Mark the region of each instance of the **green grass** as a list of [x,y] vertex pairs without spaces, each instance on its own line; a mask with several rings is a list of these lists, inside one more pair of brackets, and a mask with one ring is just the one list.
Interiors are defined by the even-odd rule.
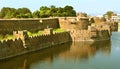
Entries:
[[[14,36],[12,35],[7,35],[9,34],[5,35],[1,35],[0,33],[0,40],[3,40],[14,39]],[[39,31],[35,33],[27,32],[29,33],[27,33],[29,37],[32,36],[38,36],[42,35],[44,31]],[[59,29],[55,29],[54,28],[53,33],[56,33],[65,32],[66,30],[60,28]]]
[[58,29],[53,30],[54,33],[65,32],[67,30],[63,29],[60,28]]
[[[32,36],[38,36],[42,35],[44,31],[39,31],[35,33],[27,32],[29,33],[27,33],[29,37]],[[55,33],[65,32],[67,30],[62,29],[58,28],[60,29],[55,29],[54,28],[53,33]]]
[[0,40],[3,40],[14,39],[14,36],[12,35],[8,35],[8,34],[4,36],[0,34]]
[[[29,33],[27,33],[29,37],[32,36],[37,36],[42,35],[44,31],[39,31],[35,33],[27,32]],[[54,28],[53,33],[55,33],[65,32],[67,30],[62,29],[58,28],[60,29],[55,29]]]
[[43,31],[38,31],[37,33],[33,33],[29,32],[27,33],[29,37],[32,36],[38,36],[43,34]]

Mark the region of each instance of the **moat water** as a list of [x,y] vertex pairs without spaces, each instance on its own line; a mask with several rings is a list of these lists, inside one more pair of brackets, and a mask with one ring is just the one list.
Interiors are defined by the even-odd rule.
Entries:
[[4,60],[0,61],[0,69],[120,69],[120,32],[114,32],[111,37],[111,41],[95,42],[96,43],[86,42],[72,42],[61,45],[59,45],[55,47],[50,48],[35,52],[31,53],[16,57],[6,60]]

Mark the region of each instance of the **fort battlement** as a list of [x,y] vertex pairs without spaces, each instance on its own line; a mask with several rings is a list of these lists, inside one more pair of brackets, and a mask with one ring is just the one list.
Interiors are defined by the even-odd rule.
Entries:
[[[12,34],[13,31],[24,30],[26,30],[32,32],[36,32],[40,30],[43,30],[49,27],[50,28],[56,29],[56,28],[71,29],[75,29],[82,30],[86,29],[86,30],[88,29],[88,25],[90,25],[89,20],[89,18],[87,17],[78,17],[80,18],[74,17],[62,17],[58,18],[47,18],[39,19],[41,18],[37,19],[0,19],[0,32],[1,32],[0,34],[4,34],[2,35],[8,34]],[[113,22],[109,22],[107,23],[111,26],[111,30],[113,31],[117,31],[118,27],[118,23]]]
[[71,41],[71,38],[69,32],[62,32],[60,33],[55,33],[52,35],[49,34],[38,36],[29,37],[25,39],[25,47],[23,42],[24,41],[20,38],[15,39],[7,40],[0,41],[0,59],[3,59],[19,55],[34,51],[50,47],[52,47],[52,46],[64,43]]
[[109,30],[98,30],[94,31],[86,30],[74,30],[72,31],[71,32],[71,36],[73,41],[96,41],[109,40],[110,39],[110,35],[108,31]]
[[[39,50],[50,47],[60,44],[65,43],[71,41],[96,41],[109,40],[111,35],[112,30],[118,25],[114,23],[109,24],[103,23],[99,25],[91,24],[89,22],[89,18],[80,18],[76,19],[76,17],[72,17],[68,18],[65,17],[65,19],[61,18],[57,19],[59,18],[40,19],[14,19],[8,20],[10,19],[4,19],[0,20],[0,34],[12,34],[13,32],[14,38],[15,39],[7,40],[0,41],[0,59],[3,59],[20,55],[30,52]],[[28,31],[32,32],[34,32],[38,31],[40,30],[44,31],[44,34],[39,36],[34,36],[28,37],[27,32]],[[57,29],[55,28],[61,28],[67,30],[67,32],[65,32],[53,33],[53,29]],[[23,30],[28,30],[26,31]]]

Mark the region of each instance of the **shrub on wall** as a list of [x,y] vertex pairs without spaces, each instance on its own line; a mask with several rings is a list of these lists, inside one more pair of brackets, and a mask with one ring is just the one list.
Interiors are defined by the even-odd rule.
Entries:
[[0,34],[0,40],[3,40],[14,39],[13,35],[9,35],[9,34],[4,35]]
[[43,34],[43,31],[39,31],[35,33],[27,32],[27,33],[29,37],[32,36],[38,36]]
[[58,28],[60,29],[56,29],[55,28],[54,33],[65,32],[67,30],[63,29],[62,29]]

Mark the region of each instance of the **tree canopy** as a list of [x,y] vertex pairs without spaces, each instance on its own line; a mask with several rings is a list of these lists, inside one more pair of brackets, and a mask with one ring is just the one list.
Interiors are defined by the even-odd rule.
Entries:
[[16,13],[17,13],[15,8],[3,7],[0,12],[0,18],[11,18],[16,17]]
[[17,10],[17,14],[18,13],[16,17],[19,18],[31,18],[32,16],[32,12],[27,8],[18,8]]
[[110,17],[111,19],[111,16],[115,13],[112,11],[107,11],[104,15],[104,16],[107,15],[109,19]]
[[41,6],[40,9],[36,10],[32,13],[28,8],[17,8],[19,9],[7,7],[3,7],[0,12],[0,18],[33,18],[31,17],[35,18],[39,18],[52,17],[57,17],[72,16],[76,16],[76,12],[73,8],[72,6],[68,6],[68,5],[64,7],[57,7],[53,5],[49,6],[51,7],[43,6]]
[[0,12],[0,18],[28,18],[32,17],[32,15],[31,11],[27,8],[22,8],[14,9],[16,8],[3,7]]

